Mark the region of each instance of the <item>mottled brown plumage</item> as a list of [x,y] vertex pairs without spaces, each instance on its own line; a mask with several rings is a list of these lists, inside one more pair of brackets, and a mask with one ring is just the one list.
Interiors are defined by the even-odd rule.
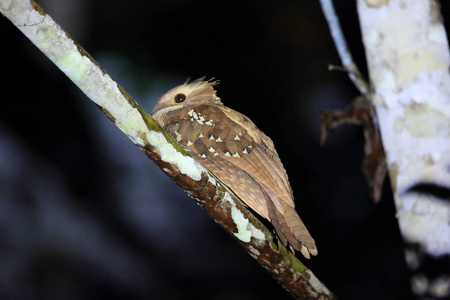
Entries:
[[214,87],[216,82],[197,80],[189,84],[184,84],[171,89],[159,99],[152,112],[152,116],[176,142],[208,170],[231,192],[252,209],[265,218],[271,221],[280,240],[285,245],[290,244],[295,250],[300,251],[305,257],[309,258],[309,254],[317,255],[317,249],[314,241],[295,210],[292,192],[287,175],[270,138],[257,128],[249,118],[223,105],[217,96]]

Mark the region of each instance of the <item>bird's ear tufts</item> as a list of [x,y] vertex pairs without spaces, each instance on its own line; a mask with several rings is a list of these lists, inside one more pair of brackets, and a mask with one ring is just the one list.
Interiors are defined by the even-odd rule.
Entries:
[[185,83],[184,86],[190,90],[189,97],[192,100],[202,102],[212,102],[215,104],[222,104],[219,97],[217,96],[216,91],[213,87],[219,84],[219,80],[214,80],[214,78],[208,79],[210,80],[205,80],[205,76],[201,78],[197,79],[190,83]]

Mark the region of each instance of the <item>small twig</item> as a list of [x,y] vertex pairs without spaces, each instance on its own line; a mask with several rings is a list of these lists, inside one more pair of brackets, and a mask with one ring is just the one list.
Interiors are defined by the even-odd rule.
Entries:
[[335,71],[335,70],[339,71],[348,72],[348,70],[344,67],[331,64],[328,65],[328,70],[331,71]]
[[349,78],[350,78],[360,92],[361,93],[367,96],[369,92],[369,86],[367,82],[363,77],[360,72],[357,66],[354,62],[351,54],[349,50],[345,39],[342,32],[340,24],[333,5],[332,0],[319,0],[321,4],[323,12],[326,18],[333,39],[337,50],[345,69],[348,73]]

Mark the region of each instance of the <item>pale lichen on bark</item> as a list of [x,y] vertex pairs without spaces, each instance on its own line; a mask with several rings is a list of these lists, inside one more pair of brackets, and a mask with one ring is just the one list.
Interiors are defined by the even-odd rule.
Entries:
[[370,75],[374,91],[372,99],[377,111],[383,143],[387,156],[387,162],[393,188],[398,220],[403,237],[409,242],[421,244],[429,255],[438,256],[450,252],[450,226],[448,222],[450,215],[450,202],[432,196],[408,191],[414,185],[423,182],[450,187],[450,97],[449,55],[447,39],[438,8],[433,0],[396,1],[378,1],[358,0],[359,15]]
[[310,292],[317,295],[320,293],[330,296],[332,295],[330,291],[325,287],[323,285],[317,277],[309,270],[305,270],[305,271],[309,276],[309,281],[314,290]]
[[176,165],[181,173],[186,175],[197,181],[201,179],[202,173],[208,172],[202,166],[189,156],[184,155],[176,150],[171,143],[167,142],[165,136],[161,132],[151,131],[146,134],[147,140],[150,144],[158,149],[161,155],[161,159],[166,162]]
[[223,199],[223,201],[228,201],[231,205],[231,216],[236,226],[238,232],[233,235],[243,242],[249,243],[252,237],[259,240],[265,240],[266,238],[265,234],[260,230],[253,225],[249,221],[242,212],[242,211],[237,208],[235,203],[233,199],[232,200],[228,192]]

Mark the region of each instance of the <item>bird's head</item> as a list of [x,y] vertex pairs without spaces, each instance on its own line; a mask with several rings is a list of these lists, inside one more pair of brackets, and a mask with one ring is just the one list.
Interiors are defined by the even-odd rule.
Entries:
[[210,80],[207,81],[202,78],[189,83],[182,84],[173,88],[160,97],[151,113],[152,117],[160,124],[163,124],[163,116],[171,111],[180,109],[186,106],[192,105],[209,104],[222,105],[220,99],[216,94],[214,87],[219,82]]

